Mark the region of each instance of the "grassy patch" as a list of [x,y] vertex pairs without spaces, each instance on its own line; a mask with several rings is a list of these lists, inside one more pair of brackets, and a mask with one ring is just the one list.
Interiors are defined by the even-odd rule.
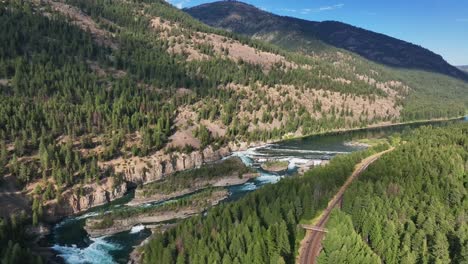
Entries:
[[272,169],[286,168],[285,169],[288,167],[289,163],[288,161],[268,161],[262,164],[262,168],[267,169],[265,170]]

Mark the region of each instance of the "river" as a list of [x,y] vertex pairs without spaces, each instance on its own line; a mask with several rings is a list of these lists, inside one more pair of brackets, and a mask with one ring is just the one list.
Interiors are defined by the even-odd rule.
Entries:
[[[424,125],[443,126],[456,122],[468,121],[468,116],[463,119],[451,121],[432,122],[402,125],[388,127],[374,128],[312,136],[298,139],[294,139],[250,149],[232,154],[241,158],[246,165],[255,168],[261,176],[242,185],[229,187],[230,195],[225,202],[229,202],[239,198],[247,193],[255,190],[267,184],[277,183],[283,177],[287,177],[294,174],[297,170],[297,165],[313,160],[319,161],[329,159],[338,154],[343,154],[359,150],[363,146],[353,146],[346,143],[359,139],[384,137],[396,133],[402,133]],[[135,192],[131,191],[125,196],[106,205],[94,208],[81,215],[69,217],[54,226],[52,233],[48,239],[52,247],[65,263],[76,264],[88,264],[127,263],[130,252],[152,233],[142,226],[134,226],[132,230],[109,236],[93,239],[89,238],[83,227],[86,219],[100,213],[124,208],[126,203],[133,198]],[[267,159],[287,160],[291,163],[287,171],[280,174],[268,173],[260,168],[258,164]],[[158,206],[159,204],[148,203],[139,206]]]

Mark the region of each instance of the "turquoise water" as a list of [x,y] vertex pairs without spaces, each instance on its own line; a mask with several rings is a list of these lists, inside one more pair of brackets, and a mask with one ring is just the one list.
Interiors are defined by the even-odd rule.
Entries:
[[[293,164],[298,164],[313,160],[329,159],[338,154],[343,154],[362,149],[362,147],[352,146],[345,143],[358,139],[383,137],[396,133],[404,133],[418,127],[425,125],[442,126],[463,120],[434,122],[379,128],[367,129],[329,134],[285,141],[239,152],[232,154],[240,157],[246,165],[257,169],[261,176],[242,185],[229,187],[230,195],[226,202],[234,200],[267,184],[277,183],[282,177],[287,177],[295,173],[298,168]],[[55,226],[49,240],[53,248],[65,263],[76,264],[88,264],[127,263],[130,252],[145,239],[150,236],[150,231],[140,226],[135,226],[132,230],[109,236],[94,239],[90,239],[83,228],[86,218],[110,211],[123,209],[126,203],[132,199],[134,195],[132,190],[126,196],[107,205],[94,208],[82,215],[66,218]],[[260,163],[268,159],[287,160],[292,164],[287,171],[278,174],[266,172],[259,167]],[[141,206],[157,206],[161,203],[149,203]],[[468,121],[468,116],[464,120]]]

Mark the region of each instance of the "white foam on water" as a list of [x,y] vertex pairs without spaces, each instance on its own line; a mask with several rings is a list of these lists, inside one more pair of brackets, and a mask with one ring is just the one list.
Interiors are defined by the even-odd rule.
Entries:
[[55,245],[51,248],[58,252],[58,256],[62,257],[66,263],[71,264],[89,264],[87,263],[96,264],[112,264],[116,263],[109,252],[120,249],[120,246],[112,243],[105,240],[105,237],[101,237],[99,238],[91,239],[92,243],[88,247],[84,248],[79,248],[75,246],[77,245],[67,246]]
[[246,166],[252,166],[254,162],[253,161],[252,159],[244,155],[243,155],[239,156],[239,157]]
[[254,183],[250,182],[248,182],[241,186],[240,190],[243,191],[249,191],[256,190],[257,188],[257,187]]
[[274,174],[265,173],[261,173],[261,175],[260,176],[255,179],[263,183],[277,183],[283,176],[274,175]]
[[253,147],[243,151],[238,151],[233,153],[233,156],[237,156],[241,157],[242,156],[246,156],[250,158],[257,156],[267,156],[268,154],[261,153],[256,150],[261,149],[268,149],[275,145],[272,144],[268,144],[260,146],[254,147]]
[[90,212],[74,218],[76,220],[86,219],[87,218],[96,216],[102,213],[98,212]]
[[96,216],[100,214],[99,212],[91,212],[75,217],[71,217],[64,220],[54,226],[54,229],[57,229],[68,223],[84,219],[91,217]]
[[140,232],[144,230],[145,228],[145,226],[141,224],[139,225],[133,226],[130,231],[129,233],[131,234],[135,234]]

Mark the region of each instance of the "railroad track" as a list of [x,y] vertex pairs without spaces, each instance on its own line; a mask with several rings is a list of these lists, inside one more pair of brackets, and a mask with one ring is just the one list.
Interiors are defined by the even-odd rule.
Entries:
[[329,203],[327,207],[323,213],[319,217],[319,221],[313,228],[309,228],[306,235],[304,239],[305,241],[303,249],[302,247],[302,252],[300,252],[299,263],[302,264],[315,264],[322,247],[321,242],[325,234],[324,230],[332,210],[338,205],[342,202],[343,196],[345,192],[352,182],[374,162],[379,159],[382,155],[389,152],[393,150],[393,147],[385,151],[377,153],[365,159],[359,164],[356,167],[353,173],[346,181],[342,187],[338,191]]

